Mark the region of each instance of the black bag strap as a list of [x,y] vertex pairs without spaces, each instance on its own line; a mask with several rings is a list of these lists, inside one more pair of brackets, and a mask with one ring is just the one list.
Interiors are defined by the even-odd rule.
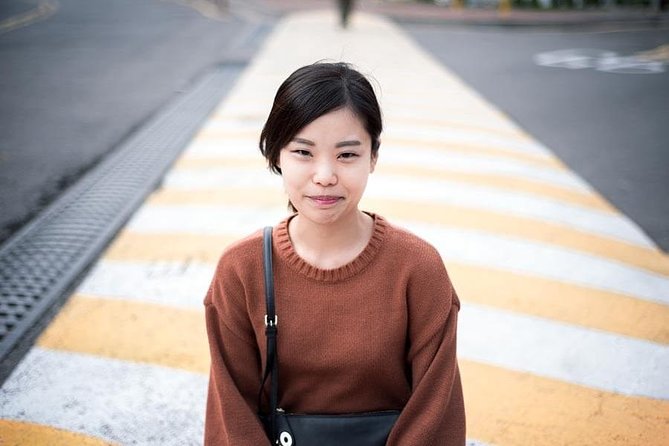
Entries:
[[272,263],[272,227],[265,227],[263,231],[263,260],[266,310],[265,321],[267,345],[266,362],[265,369],[258,397],[258,407],[260,411],[263,392],[267,378],[270,377],[269,417],[270,423],[270,430],[269,434],[273,443],[276,443],[278,433],[277,428],[276,417],[278,402],[278,365],[277,342],[277,325],[278,319],[275,312],[273,272]]

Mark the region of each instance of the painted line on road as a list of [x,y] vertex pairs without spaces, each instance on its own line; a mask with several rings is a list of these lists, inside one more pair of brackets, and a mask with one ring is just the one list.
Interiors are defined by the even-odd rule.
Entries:
[[646,301],[669,305],[669,277],[647,271],[607,259],[551,245],[509,237],[504,237],[466,229],[457,229],[403,220],[398,223],[431,242],[439,251],[445,261],[456,261],[462,263],[499,269],[592,288],[621,294]]
[[[185,257],[171,259],[167,258],[160,261],[142,259],[149,248],[143,242],[146,236],[139,238],[137,247],[116,258],[106,256],[96,264],[84,281],[77,287],[76,294],[139,301],[144,303],[196,311],[202,310],[204,298],[215,271],[215,266],[218,260],[218,253],[213,255],[210,263],[185,261]],[[166,242],[164,235],[161,239]],[[138,250],[143,250],[142,255]]]
[[409,152],[426,148],[430,149],[476,156],[485,156],[504,159],[515,160],[528,164],[565,170],[565,166],[556,158],[545,155],[521,153],[503,150],[485,145],[457,143],[450,143],[439,141],[411,141],[410,139],[394,138],[383,138],[382,141],[381,157],[382,157],[386,147],[399,147],[409,151]]
[[[432,243],[439,249],[444,259],[520,273],[627,295],[648,301],[669,304],[669,278],[618,262],[554,245],[467,229],[447,227],[401,220],[397,224],[408,228]],[[156,234],[185,233],[207,235],[221,235],[238,234],[246,228],[259,228],[270,222],[280,221],[287,213],[280,207],[251,206],[239,207],[229,206],[225,208],[209,205],[191,205],[169,206],[147,205],[138,211],[126,227],[130,231]]]
[[[527,179],[505,173],[499,174],[493,171],[489,173],[473,173],[458,171],[454,169],[444,169],[436,167],[408,166],[381,164],[376,167],[373,179],[382,175],[401,176],[412,178],[428,178],[487,187],[545,198],[611,213],[618,213],[610,204],[595,194]],[[182,157],[175,165],[173,171],[178,175],[211,175],[218,176],[217,169],[229,169],[233,167],[244,170],[248,170],[250,175],[256,175],[266,169],[266,163],[260,159],[240,157],[206,157],[198,154],[197,156]]]
[[[467,302],[462,308],[459,317],[458,352],[462,358],[620,394],[669,399],[669,384],[666,380],[666,372],[669,368],[669,346],[627,337]],[[196,311],[153,304],[131,299],[110,299],[79,295],[74,295],[38,340],[40,347],[90,354],[129,361],[151,363],[206,374],[209,367],[209,355],[202,307]],[[142,295],[135,293],[135,299],[141,299]],[[138,345],[138,338],[144,341]]]
[[666,372],[669,368],[669,345],[658,344],[526,315],[510,312],[476,304],[469,303],[460,309],[458,324],[458,353],[461,358],[541,376],[618,394],[669,400],[669,383],[666,378]]
[[[436,174],[441,171],[445,174],[454,173],[487,174],[496,177],[504,177],[529,181],[542,185],[562,188],[562,189],[583,194],[593,195],[592,189],[579,178],[568,171],[553,165],[537,165],[537,163],[529,163],[524,160],[480,154],[467,154],[457,151],[446,151],[442,149],[434,148],[409,149],[399,146],[391,146],[384,149],[379,167],[402,171],[409,169],[428,169]],[[236,159],[262,160],[260,154],[254,150],[245,150],[239,145],[226,144],[222,145],[207,144],[206,148],[212,151],[212,157],[224,162],[227,158]],[[229,158],[224,156],[231,151]],[[188,148],[197,151],[194,146]]]
[[[470,132],[446,130],[425,129],[393,127],[384,131],[383,138],[390,140],[413,140],[419,143],[432,143],[481,146],[491,149],[529,155],[545,156],[549,153],[538,144],[533,142],[506,140],[502,138],[489,137],[475,132]],[[258,142],[261,129],[257,128],[245,130],[233,125],[227,125],[223,127],[210,126],[202,129],[196,140],[225,140],[231,138],[247,138]]]
[[[430,120],[417,118],[401,117],[390,119],[386,118],[386,129],[382,137],[386,135],[391,136],[393,132],[408,132],[420,134],[439,135],[435,140],[440,140],[442,135],[448,133],[450,140],[468,141],[474,138],[476,144],[483,144],[495,147],[520,144],[525,145],[535,144],[532,139],[514,132],[496,130],[484,125],[475,125],[467,121],[459,122],[451,120]],[[222,119],[218,118],[210,119],[203,128],[203,132],[257,132],[264,124],[262,120],[242,119],[235,119],[233,115],[232,119]]]
[[[446,265],[462,300],[592,328],[669,345],[669,306],[637,299],[619,294],[561,282],[478,266],[463,264],[455,260],[446,260]],[[224,246],[239,238],[239,234],[220,237],[187,234],[155,234],[137,233],[125,230],[118,238],[119,244],[111,247],[100,262],[78,289],[79,293],[118,298],[139,299],[148,302],[198,309],[217,261]],[[197,257],[200,262],[183,261]]]
[[[421,114],[413,110],[396,109],[391,113],[384,113],[384,122],[393,125],[425,126],[433,128],[442,128],[446,129],[455,128],[471,131],[489,133],[495,136],[528,142],[533,140],[530,136],[509,121],[496,120],[492,121],[473,122],[471,117],[464,117],[455,113],[448,114],[448,118],[439,118],[434,115]],[[221,122],[238,123],[250,127],[254,130],[262,127],[270,110],[270,105],[264,103],[255,108],[253,112],[246,110],[234,110],[219,111],[210,118],[210,122],[223,123]]]
[[478,266],[463,264],[456,261],[445,261],[449,274],[462,300],[526,314],[645,340],[661,344],[669,344],[669,306],[657,303],[645,301],[619,294],[561,282]]
[[666,415],[669,411],[669,402],[665,401],[613,394],[570,384],[542,377],[460,359],[459,362],[466,401],[468,431],[476,432],[477,437],[492,444],[502,445],[533,446],[573,445],[586,446],[636,446],[659,445],[669,436],[669,425],[666,421]]
[[204,292],[200,297],[199,311],[171,307],[132,300],[102,298],[77,294],[72,296],[53,321],[40,337],[36,344],[43,348],[71,351],[115,359],[159,365],[204,374],[208,372],[210,364],[209,350],[204,319]]
[[112,444],[109,441],[48,426],[41,425],[28,422],[23,422],[0,419],[0,445],[5,446],[34,445],[63,446],[69,446],[73,445],[82,446],[108,446]]
[[525,218],[447,205],[433,205],[425,203],[411,203],[406,201],[379,199],[362,199],[363,209],[371,209],[390,219],[412,220],[430,224],[436,224],[449,227],[467,229],[543,243],[581,252],[603,258],[621,262],[669,277],[669,257],[661,251],[611,239],[549,223],[535,221]]
[[[460,296],[464,300],[638,338],[669,345],[669,306],[637,299],[620,294],[563,282],[480,266],[468,265],[448,258],[446,264]],[[105,254],[104,259],[78,289],[80,293],[112,297],[112,289],[121,297],[134,298],[138,296],[147,301],[168,305],[200,307],[200,300],[223,248],[238,239],[240,235],[212,236],[173,233],[169,234],[136,233],[126,230],[117,238],[117,242]]]
[[[494,188],[443,180],[423,179],[419,181],[410,177],[385,175],[370,179],[365,197],[372,199],[391,199],[425,204],[458,206],[464,208],[533,219],[539,221],[598,235],[648,248],[656,247],[651,240],[632,222],[622,215],[579,206],[529,194],[513,193]],[[228,188],[235,187],[242,192],[247,189],[262,187],[282,189],[282,180],[278,176],[230,168],[190,171],[177,170],[171,171],[164,179],[164,188],[188,190]]]
[[551,166],[550,167],[527,163],[517,159],[507,159],[482,155],[464,154],[426,148],[410,150],[396,146],[386,149],[382,155],[381,164],[398,169],[416,167],[442,171],[446,173],[453,172],[484,174],[490,174],[528,180],[543,184],[550,185],[584,193],[592,193],[582,180],[568,171]]
[[529,135],[509,123],[511,122],[491,121],[474,122],[471,118],[464,118],[453,114],[445,115],[449,118],[435,118],[435,115],[429,116],[423,116],[413,113],[413,111],[405,110],[403,114],[396,111],[392,114],[384,113],[384,120],[394,126],[425,126],[429,128],[450,129],[459,129],[464,131],[488,133],[493,136],[527,142],[533,141]]
[[0,417],[17,421],[27,421],[105,439],[122,444],[134,444],[166,446],[202,443],[204,414],[207,386],[207,375],[153,365],[128,362],[76,353],[33,347],[4,384],[0,397]]
[[373,198],[395,199],[425,203],[454,205],[468,208],[524,217],[579,230],[601,236],[605,236],[644,247],[654,247],[652,241],[632,222],[624,216],[573,205],[555,200],[533,196],[529,194],[511,193],[493,188],[448,181],[425,179],[418,181],[400,177],[387,177],[375,177],[369,182],[366,197]]
[[[656,249],[642,247],[606,237],[602,237],[570,228],[520,217],[441,204],[415,203],[397,200],[362,198],[361,209],[372,210],[390,219],[411,219],[450,227],[470,229],[531,240],[555,245],[609,259],[669,276],[669,256]],[[249,204],[276,207],[286,206],[287,200],[286,195],[277,189],[263,188],[219,188],[207,190],[186,191],[173,189],[160,189],[150,198],[149,203],[155,205],[174,205],[205,204],[221,206],[244,206]],[[163,251],[168,250],[170,246],[164,246]],[[189,254],[197,256],[197,250]]]

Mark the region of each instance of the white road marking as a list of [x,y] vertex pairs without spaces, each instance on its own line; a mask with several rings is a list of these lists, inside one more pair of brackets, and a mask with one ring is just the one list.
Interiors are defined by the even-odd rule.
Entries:
[[[622,394],[665,398],[669,400],[669,384],[664,378],[664,372],[669,369],[669,346],[537,317],[465,302],[460,313],[459,342],[458,346],[460,357],[507,368],[531,373],[568,382]],[[156,266],[147,262],[106,262],[101,263],[100,268],[107,270],[103,275],[93,272],[88,281],[99,281],[95,285],[95,294],[107,297],[117,296],[151,302],[155,298],[143,290],[151,288],[153,278],[145,279]],[[201,271],[187,271],[180,273],[184,282],[200,282],[200,289],[211,278],[203,279]],[[137,278],[136,290],[123,285],[123,277]],[[187,301],[194,308],[201,308],[203,294]],[[178,263],[171,269],[166,262],[166,272],[178,267]],[[161,303],[174,304],[168,300]]]
[[[659,274],[601,257],[554,245],[479,231],[405,221],[396,221],[400,225],[408,228],[432,243],[440,250],[444,259],[540,277],[628,295],[644,300],[669,304],[669,279]],[[128,229],[136,232],[159,233],[183,233],[244,236],[257,229],[279,221],[285,214],[280,208],[252,207],[218,207],[207,205],[190,205],[166,206],[152,205],[143,207],[128,224]]]
[[389,144],[385,151],[379,153],[379,166],[387,165],[403,167],[415,166],[436,169],[445,172],[453,172],[487,174],[493,174],[534,181],[581,192],[591,192],[591,188],[582,180],[567,170],[545,167],[527,163],[520,160],[474,154],[470,155],[444,152],[437,149],[403,147]]
[[522,141],[512,138],[506,138],[489,134],[485,132],[470,131],[457,129],[445,129],[423,126],[391,125],[384,131],[383,136],[387,138],[400,138],[409,139],[417,141],[426,141],[447,143],[451,144],[466,143],[487,146],[493,149],[497,148],[520,153],[535,154],[546,154],[545,149],[540,145],[532,141]]
[[[492,149],[497,148],[520,153],[543,154],[546,152],[537,149],[537,144],[532,141],[511,137],[506,137],[475,129],[470,130],[453,127],[447,128],[426,123],[406,124],[388,121],[381,138],[392,138],[397,137],[440,142],[453,144],[471,143],[488,147]],[[260,136],[260,132],[264,123],[260,121],[247,119],[210,120],[203,128],[204,131],[235,132],[253,132]]]
[[[502,214],[519,216],[561,225],[597,235],[623,241],[644,247],[656,247],[653,243],[641,230],[637,225],[623,215],[563,202],[548,197],[544,198],[533,194],[507,191],[486,186],[480,186],[446,180],[419,179],[398,175],[373,175],[369,181],[365,197],[403,200],[411,203],[444,204],[479,210],[498,212]],[[255,169],[229,168],[215,169],[183,169],[171,171],[166,177],[163,184],[167,188],[186,190],[203,190],[227,187],[236,187],[244,194],[244,188],[269,187],[278,190],[282,190],[282,181],[279,176]]]
[[669,381],[666,374],[669,369],[669,346],[526,315],[511,312],[465,302],[461,308],[458,324],[458,355],[462,358],[551,378],[620,394],[669,400]]
[[367,196],[436,204],[441,203],[474,209],[497,212],[501,214],[520,216],[560,225],[646,247],[654,247],[653,243],[632,221],[621,215],[559,201],[555,199],[517,192],[510,192],[490,187],[465,184],[454,181],[423,179],[419,181],[406,177],[385,175],[371,179],[366,192]]
[[172,262],[168,261],[152,262],[100,260],[77,289],[78,293],[92,295],[107,298],[117,298],[152,303],[174,307],[199,310],[203,308],[203,301],[209,285],[215,271],[215,264],[190,262]]
[[617,261],[563,247],[518,238],[495,235],[474,230],[451,228],[417,222],[399,221],[398,224],[409,229],[434,244],[444,259],[452,261],[492,267],[497,269],[546,278],[551,280],[585,286],[595,289],[624,294],[639,299],[669,305],[669,278],[661,274],[646,270]]
[[162,445],[202,445],[204,414],[208,376],[154,365],[136,363],[82,354],[33,347],[4,384],[0,393],[0,418],[31,422],[104,438],[121,444]]

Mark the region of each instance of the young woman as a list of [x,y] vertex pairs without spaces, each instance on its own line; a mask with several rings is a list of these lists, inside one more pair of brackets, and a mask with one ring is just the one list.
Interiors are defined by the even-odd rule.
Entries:
[[[456,356],[456,325],[460,304],[438,252],[430,244],[373,213],[359,210],[358,205],[378,158],[382,120],[377,98],[368,80],[346,63],[318,63],[297,69],[280,87],[260,138],[260,148],[272,171],[281,174],[293,213],[274,227],[273,255],[276,304],[280,334],[277,341],[280,366],[279,406],[287,412],[338,414],[387,410],[402,410],[387,439],[387,446],[465,445],[465,417],[462,390]],[[261,230],[230,246],[221,257],[205,301],[207,329],[211,352],[211,369],[205,427],[205,445],[270,445],[260,420],[257,398],[265,362],[265,312]]]

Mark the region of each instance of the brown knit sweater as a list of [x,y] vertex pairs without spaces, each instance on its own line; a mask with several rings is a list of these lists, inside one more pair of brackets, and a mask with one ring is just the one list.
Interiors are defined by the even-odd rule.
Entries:
[[[386,444],[391,446],[438,445],[465,445],[465,417],[461,384],[456,358],[456,331],[459,302],[438,252],[428,243],[374,215],[373,236],[363,252],[349,264],[333,270],[322,270],[307,264],[294,252],[288,233],[288,218],[274,229],[274,261],[275,295],[278,320],[278,354],[280,367],[279,406],[288,412],[325,413],[344,413],[396,409],[403,409]],[[257,416],[257,397],[265,360],[266,341],[264,331],[265,304],[262,265],[262,232],[258,231],[228,248],[222,256],[205,300],[207,330],[211,352],[211,370],[205,424],[205,445],[253,446],[270,445]]]

